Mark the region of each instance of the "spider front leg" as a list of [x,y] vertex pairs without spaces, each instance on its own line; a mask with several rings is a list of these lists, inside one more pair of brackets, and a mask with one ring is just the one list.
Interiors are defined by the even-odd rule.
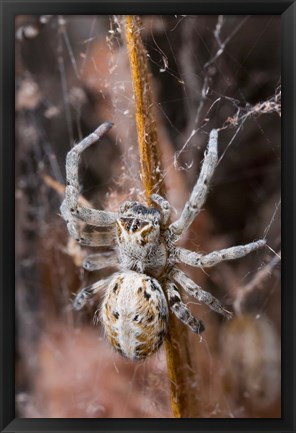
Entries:
[[65,199],[60,207],[61,214],[63,218],[66,222],[68,231],[71,237],[75,239],[76,241],[80,241],[82,231],[86,224],[81,221],[76,219],[71,213],[68,207],[68,205],[66,199]]
[[166,226],[169,220],[171,213],[171,207],[168,201],[166,200],[161,196],[157,194],[153,194],[150,198],[151,198],[152,202],[158,205],[160,208],[162,212],[162,217],[161,224],[165,226]]
[[187,277],[185,273],[180,270],[176,268],[174,268],[170,271],[169,276],[176,282],[190,295],[194,297],[199,301],[205,304],[210,308],[220,314],[221,314],[229,319],[232,317],[232,313],[225,308],[220,302],[219,300],[209,293],[210,292],[205,291],[188,277]]
[[[113,124],[109,122],[105,122],[92,133],[75,146],[68,152],[66,160],[66,174],[67,184],[65,194],[65,199],[61,207],[61,212],[63,216],[71,226],[73,233],[77,232],[73,218],[77,218],[82,221],[90,225],[99,226],[108,226],[113,225],[117,217],[117,214],[110,212],[106,212],[81,206],[78,201],[79,193],[79,176],[78,178],[79,162],[81,153],[91,145],[97,141],[105,134],[109,131]],[[72,219],[69,217],[72,215]]]
[[198,333],[203,332],[205,328],[202,322],[195,318],[190,312],[187,307],[182,301],[179,293],[175,284],[168,280],[165,284],[165,288],[168,298],[168,303],[172,311],[176,316],[179,320],[189,327],[193,332]]
[[183,248],[175,248],[174,252],[174,256],[177,262],[181,262],[189,265],[202,268],[205,267],[211,267],[223,261],[228,260],[234,260],[243,257],[248,254],[266,245],[266,240],[259,240],[249,244],[232,247],[212,252],[206,255],[204,255],[194,252],[188,250]]
[[179,219],[170,225],[169,228],[176,240],[187,230],[200,211],[205,202],[206,196],[210,182],[218,162],[218,154],[217,150],[218,134],[218,130],[211,130],[207,150],[198,180],[194,187],[190,197],[185,206]]
[[85,225],[87,224],[77,219],[70,213],[66,200],[64,200],[60,208],[62,216],[67,223],[67,228],[70,235],[73,238],[81,245],[88,246],[93,246],[97,247],[102,246],[112,246],[115,241],[115,234],[114,230],[107,231],[103,232],[88,232],[84,231]]

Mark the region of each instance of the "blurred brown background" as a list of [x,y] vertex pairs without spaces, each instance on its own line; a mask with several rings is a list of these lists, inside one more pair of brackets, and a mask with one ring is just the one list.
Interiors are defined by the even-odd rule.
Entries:
[[[171,417],[164,350],[144,362],[128,362],[115,353],[105,341],[101,327],[92,325],[92,317],[100,302],[77,314],[72,310],[71,301],[79,289],[104,276],[103,272],[90,274],[79,268],[86,251],[69,240],[65,223],[59,215],[65,177],[65,156],[72,145],[91,132],[103,121],[112,120],[115,124],[109,135],[83,154],[81,166],[82,193],[95,207],[116,210],[121,202],[131,197],[143,200],[139,170],[133,96],[128,60],[120,17],[94,16],[17,16],[16,23],[16,294],[17,328],[16,405],[18,417]],[[149,57],[165,179],[169,200],[179,214],[196,180],[210,128],[221,128],[219,139],[219,162],[204,210],[193,224],[183,242],[187,248],[207,252],[249,242],[266,236],[268,247],[234,262],[226,262],[203,272],[184,266],[187,274],[236,312],[235,318],[228,322],[192,299],[184,298],[193,313],[204,321],[206,329],[201,339],[188,331],[195,378],[190,385],[200,398],[195,417],[280,417],[280,159],[280,17],[274,16],[144,16],[142,34]]]

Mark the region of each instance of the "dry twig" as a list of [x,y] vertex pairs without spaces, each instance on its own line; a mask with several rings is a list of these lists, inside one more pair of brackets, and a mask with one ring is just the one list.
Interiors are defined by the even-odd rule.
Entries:
[[[130,63],[133,84],[135,96],[136,112],[136,119],[143,183],[147,202],[150,203],[150,195],[156,188],[164,196],[164,186],[161,171],[161,164],[158,149],[158,139],[156,125],[153,115],[153,100],[149,77],[149,73],[147,61],[147,53],[142,42],[140,33],[141,25],[140,17],[135,16],[127,16],[125,19],[125,34]],[[196,394],[190,386],[191,380],[190,375],[192,375],[190,355],[188,348],[187,330],[183,330],[173,315],[170,315],[170,331],[167,337],[165,346],[167,362],[168,373],[171,389],[171,405],[174,417],[178,418],[191,416],[194,411],[195,415],[198,404]],[[187,368],[184,368],[184,363]]]

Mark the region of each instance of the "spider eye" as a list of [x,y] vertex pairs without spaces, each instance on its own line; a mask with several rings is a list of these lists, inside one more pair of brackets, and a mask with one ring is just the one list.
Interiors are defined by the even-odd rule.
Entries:
[[147,225],[149,223],[146,221],[141,221],[141,220],[129,217],[124,217],[120,219],[120,220],[126,231],[131,232],[135,232]]
[[140,221],[135,219],[132,224],[131,229],[133,232],[138,230],[140,226]]

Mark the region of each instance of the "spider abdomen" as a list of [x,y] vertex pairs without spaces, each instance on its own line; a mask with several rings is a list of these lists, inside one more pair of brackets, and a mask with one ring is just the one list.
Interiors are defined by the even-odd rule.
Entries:
[[102,306],[101,317],[105,329],[106,335],[112,346],[124,356],[130,359],[143,359],[155,352],[161,345],[167,332],[168,322],[168,308],[166,299],[162,289],[158,281],[152,277],[132,271],[116,274],[109,285]]

